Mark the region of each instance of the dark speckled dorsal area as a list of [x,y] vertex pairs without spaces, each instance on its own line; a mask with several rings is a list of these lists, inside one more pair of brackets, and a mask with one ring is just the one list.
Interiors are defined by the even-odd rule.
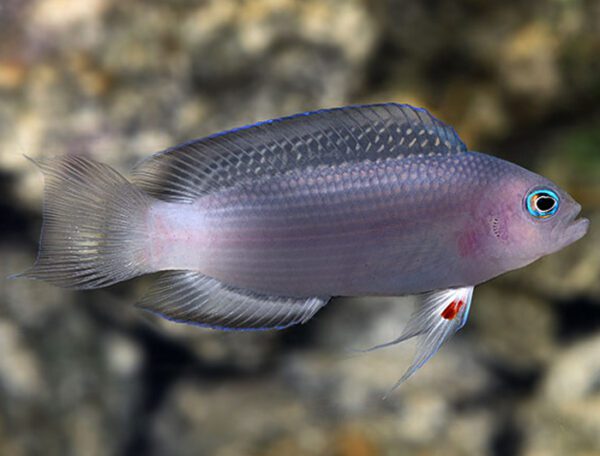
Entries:
[[406,105],[389,103],[382,104],[344,107],[310,112],[258,123],[182,144],[158,153],[138,165],[133,172],[133,181],[152,195],[171,201],[192,201],[202,195],[251,179],[324,165],[329,166],[350,162],[395,158],[409,154],[466,152],[466,147],[453,129],[434,117],[426,110]]

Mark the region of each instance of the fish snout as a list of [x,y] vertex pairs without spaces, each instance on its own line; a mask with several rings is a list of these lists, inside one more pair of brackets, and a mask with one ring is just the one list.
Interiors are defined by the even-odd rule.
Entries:
[[587,232],[589,228],[589,219],[582,217],[572,221],[568,226],[566,230],[567,235],[569,240],[569,243],[574,242],[578,240],[584,236]]
[[589,228],[589,219],[582,217],[578,217],[583,207],[578,203],[574,202],[573,207],[568,216],[566,220],[566,227],[565,232],[568,245],[569,244],[578,240],[586,234]]

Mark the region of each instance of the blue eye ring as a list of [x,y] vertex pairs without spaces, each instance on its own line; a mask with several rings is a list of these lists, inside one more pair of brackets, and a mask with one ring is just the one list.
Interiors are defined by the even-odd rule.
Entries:
[[547,218],[553,215],[558,211],[560,200],[556,192],[549,189],[540,189],[532,192],[527,196],[526,204],[529,214],[537,218]]

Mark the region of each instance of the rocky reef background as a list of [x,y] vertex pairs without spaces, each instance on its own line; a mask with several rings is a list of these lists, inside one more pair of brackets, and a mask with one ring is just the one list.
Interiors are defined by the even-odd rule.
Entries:
[[[597,0],[463,1],[358,0],[145,0],[0,0],[0,455],[299,455],[587,456],[600,454],[600,61],[600,4]],[[5,277],[32,264],[40,228],[42,178],[22,154],[34,157],[79,153],[110,164],[124,172],[142,157],[183,140],[263,119],[321,107],[381,101],[405,102],[426,107],[455,127],[471,148],[504,157],[552,178],[579,199],[592,223],[588,236],[568,249],[477,288],[469,324],[413,379],[384,402],[380,398],[402,373],[413,353],[410,344],[354,358],[345,351],[397,337],[411,310],[412,298],[336,299],[308,324],[281,332],[225,333],[162,322],[131,307],[149,282],[142,278],[101,291],[74,292],[31,281],[5,281]]]

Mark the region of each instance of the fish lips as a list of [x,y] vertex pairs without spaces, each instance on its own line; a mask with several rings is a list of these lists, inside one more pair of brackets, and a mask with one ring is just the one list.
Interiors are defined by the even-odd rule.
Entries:
[[565,245],[570,244],[578,240],[584,236],[587,232],[589,228],[589,219],[582,217],[577,219],[577,217],[581,211],[581,206],[578,204],[572,212],[572,216],[568,218],[567,225],[564,232],[565,240]]
[[579,218],[571,223],[566,229],[565,232],[568,239],[569,244],[578,240],[584,236],[587,232],[589,228],[589,220],[585,218]]

